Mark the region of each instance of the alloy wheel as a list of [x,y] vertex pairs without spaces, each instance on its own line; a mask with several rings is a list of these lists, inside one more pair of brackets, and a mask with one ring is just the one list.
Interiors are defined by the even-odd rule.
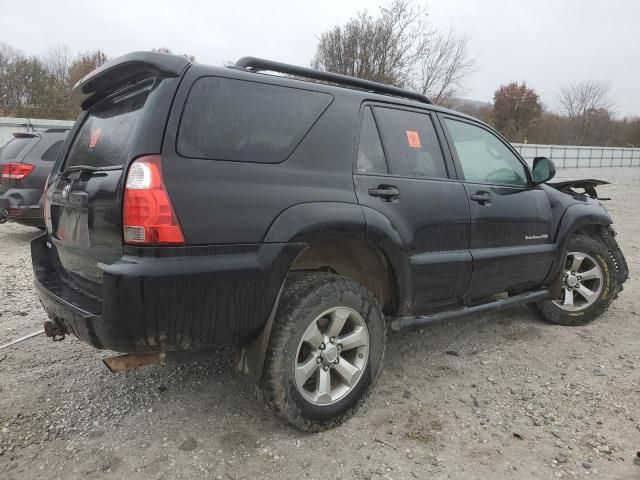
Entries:
[[562,287],[562,297],[553,301],[555,305],[564,310],[573,312],[583,310],[592,305],[598,298],[601,292],[603,284],[603,273],[601,268],[594,258],[585,253],[579,252],[570,252],[567,256]]
[[298,346],[295,367],[295,384],[298,391],[306,400],[316,405],[325,406],[333,404],[353,390],[361,378],[368,362],[370,340],[366,323],[360,314],[351,308],[339,306],[329,309],[314,319],[306,330]]

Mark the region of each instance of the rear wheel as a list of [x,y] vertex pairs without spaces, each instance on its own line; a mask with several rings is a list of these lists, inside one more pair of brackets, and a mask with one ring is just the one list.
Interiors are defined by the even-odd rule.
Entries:
[[615,295],[617,288],[615,280],[615,266],[612,261],[605,246],[600,242],[592,238],[577,234],[570,242],[568,252],[562,274],[562,291],[558,298],[536,303],[537,308],[547,320],[553,323],[572,326],[586,324],[598,317],[608,308]]
[[283,292],[271,335],[260,387],[267,404],[279,415],[300,429],[315,431],[329,428],[342,422],[357,410],[372,389],[380,369],[385,347],[385,320],[375,297],[361,285],[340,276],[316,272],[292,274]]

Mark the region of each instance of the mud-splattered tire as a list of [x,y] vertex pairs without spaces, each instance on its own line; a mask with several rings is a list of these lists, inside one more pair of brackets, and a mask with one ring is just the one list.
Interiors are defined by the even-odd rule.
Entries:
[[283,291],[271,334],[260,385],[261,395],[271,409],[293,426],[306,431],[319,431],[338,425],[353,414],[362,404],[374,386],[383,360],[386,342],[386,328],[384,316],[375,297],[361,285],[338,275],[317,272],[291,273]]
[[[564,277],[562,294],[560,298],[536,303],[534,307],[545,319],[552,323],[569,326],[578,326],[587,324],[597,318],[608,308],[618,291],[618,286],[615,279],[615,266],[605,245],[598,240],[582,235],[576,235],[570,240],[565,267],[561,273]],[[592,272],[588,277],[594,277],[586,281],[587,275],[579,275]],[[576,306],[567,304],[576,301]],[[587,297],[582,295],[587,291]],[[579,268],[572,268],[580,264]],[[593,295],[588,294],[593,291]]]

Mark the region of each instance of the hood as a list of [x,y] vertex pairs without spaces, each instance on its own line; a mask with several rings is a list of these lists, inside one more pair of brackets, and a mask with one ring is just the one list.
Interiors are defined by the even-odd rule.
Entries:
[[601,200],[606,200],[606,199],[598,197],[596,186],[603,185],[611,183],[603,180],[589,178],[587,179],[577,179],[562,177],[556,177],[545,183],[550,186],[565,193],[576,194],[585,194],[593,198],[598,198]]

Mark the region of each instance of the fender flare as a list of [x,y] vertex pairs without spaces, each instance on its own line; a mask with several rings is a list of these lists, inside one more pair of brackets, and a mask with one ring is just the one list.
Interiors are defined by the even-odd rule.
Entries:
[[568,207],[562,216],[557,229],[556,238],[557,239],[555,256],[552,267],[546,279],[546,283],[553,282],[560,273],[567,252],[570,239],[579,229],[589,225],[606,226],[610,225],[614,222],[604,208],[596,208],[592,205],[575,204]]
[[[397,231],[385,216],[374,210],[357,204],[326,202],[315,202],[295,205],[281,212],[272,223],[264,237],[263,243],[308,243],[319,240],[348,239],[368,240],[380,249],[389,262],[397,283],[399,303],[398,309],[408,308],[410,304],[410,265],[404,244]],[[262,330],[252,341],[238,349],[236,356],[236,372],[241,374],[242,378],[250,382],[260,382],[272,327],[281,295],[286,281],[286,276],[275,299],[269,316]],[[295,258],[290,264],[295,264]]]

